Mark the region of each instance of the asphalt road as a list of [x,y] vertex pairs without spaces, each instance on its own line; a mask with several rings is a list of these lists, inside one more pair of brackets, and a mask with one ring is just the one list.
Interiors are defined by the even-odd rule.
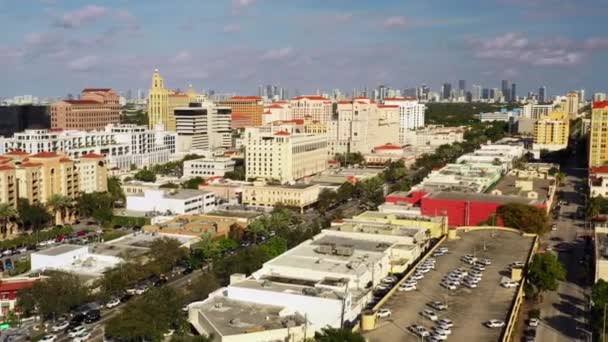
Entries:
[[543,238],[543,243],[553,247],[560,244],[569,246],[569,251],[557,251],[560,260],[564,265],[568,273],[566,281],[561,282],[557,291],[545,294],[542,302],[538,306],[541,311],[541,324],[537,330],[537,341],[552,342],[590,341],[588,334],[588,308],[590,290],[589,279],[590,275],[581,262],[585,257],[585,241],[579,237],[592,233],[586,229],[584,220],[570,217],[572,213],[576,213],[578,208],[584,208],[585,194],[582,188],[586,179],[586,170],[574,167],[574,162],[570,160],[568,164],[562,166],[562,170],[567,176],[565,183],[561,188],[563,194],[562,199],[570,203],[566,205],[562,205],[559,218],[553,220],[557,225],[557,231],[552,232]]

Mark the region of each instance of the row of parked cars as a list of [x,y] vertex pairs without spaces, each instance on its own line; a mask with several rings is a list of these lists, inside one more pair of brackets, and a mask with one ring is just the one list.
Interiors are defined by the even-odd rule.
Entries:
[[92,327],[89,325],[93,324],[101,319],[101,313],[99,308],[90,308],[76,313],[70,318],[64,317],[58,320],[54,325],[50,327],[50,331],[54,334],[49,334],[44,336],[39,340],[42,342],[55,342],[58,338],[58,334],[63,332],[75,342],[83,342],[89,340],[91,337]]

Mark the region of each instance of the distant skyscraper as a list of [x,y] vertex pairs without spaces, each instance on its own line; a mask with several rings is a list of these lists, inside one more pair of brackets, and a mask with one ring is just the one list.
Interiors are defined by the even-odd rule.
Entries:
[[479,101],[481,98],[482,100],[482,87],[477,85],[472,85],[471,96],[471,101]]
[[444,83],[443,86],[442,93],[443,99],[451,99],[452,87],[451,83]]
[[490,98],[490,89],[488,88],[483,88],[482,91],[482,99],[486,100]]
[[464,80],[459,80],[458,83],[459,96],[464,96],[466,91],[466,81]]
[[405,97],[416,98],[418,97],[418,93],[417,88],[407,88],[403,90],[403,94]]
[[516,85],[517,84],[513,83],[511,85],[511,89],[509,98],[510,102],[515,102],[517,100]]
[[127,100],[131,100],[132,98],[132,90],[130,89],[128,89],[126,93],[126,98]]
[[585,100],[585,90],[583,89],[582,88],[579,92],[579,100],[582,104]]
[[541,103],[543,103],[547,101],[548,100],[547,95],[547,90],[546,86],[542,86],[539,88],[538,101]]
[[378,97],[377,99],[381,101],[384,100],[385,97],[387,97],[387,92],[388,88],[383,85],[380,85],[378,88]]

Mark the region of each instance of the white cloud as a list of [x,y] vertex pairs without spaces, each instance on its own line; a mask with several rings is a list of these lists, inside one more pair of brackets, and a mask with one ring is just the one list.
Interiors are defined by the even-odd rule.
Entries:
[[65,28],[77,28],[88,22],[92,21],[101,17],[105,15],[109,11],[104,7],[93,5],[89,5],[78,9],[64,14],[59,18],[58,18],[55,24],[58,26]]
[[228,24],[223,27],[223,32],[228,33],[234,33],[242,31],[240,25],[236,24]]
[[97,67],[99,63],[99,57],[95,55],[87,55],[76,59],[69,62],[67,66],[69,70],[79,72],[84,72],[91,71]]
[[294,51],[294,49],[290,47],[285,47],[283,48],[270,50],[265,53],[262,55],[262,59],[267,60],[279,60],[283,59],[292,55]]
[[172,59],[171,57],[171,63],[176,64],[183,64],[192,61],[193,57],[190,51],[186,50],[182,50],[177,53]]
[[383,23],[384,27],[389,29],[396,28],[402,28],[406,26],[407,22],[406,23],[406,18],[402,16],[391,16],[393,17],[386,18]]

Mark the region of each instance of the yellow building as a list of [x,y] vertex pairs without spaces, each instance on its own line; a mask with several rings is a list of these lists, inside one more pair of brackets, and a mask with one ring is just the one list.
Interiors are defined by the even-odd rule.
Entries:
[[148,100],[149,129],[154,129],[156,125],[163,124],[166,129],[168,125],[169,105],[169,91],[164,86],[164,80],[160,75],[158,69],[155,69],[152,79],[151,89],[149,89]]
[[298,208],[302,211],[311,206],[318,201],[318,196],[320,192],[320,186],[308,184],[282,185],[271,185],[260,182],[256,182],[251,186],[247,186],[243,187],[242,202],[247,205],[268,207],[272,207],[279,203],[289,207]]
[[324,123],[317,120],[313,120],[311,116],[306,116],[304,120],[304,133],[313,134],[326,134],[327,132],[327,125]]
[[[0,203],[5,203],[17,209],[17,199],[18,201],[16,171],[14,166],[5,164],[0,166]],[[3,163],[9,158],[3,158]]]
[[536,122],[534,126],[534,150],[541,150],[545,149],[551,151],[560,150],[565,148],[568,146],[570,122],[567,113],[560,108],[548,115],[543,117]]
[[608,101],[593,102],[589,149],[589,166],[592,167],[603,166],[608,164]]
[[80,192],[84,193],[101,192],[107,192],[107,182],[108,174],[104,156],[97,154],[91,153],[80,157],[78,165],[78,175]]
[[371,222],[403,227],[423,229],[429,232],[430,236],[436,238],[446,234],[448,229],[447,218],[439,216],[435,217],[431,217],[419,215],[408,215],[391,213],[387,213],[375,211],[366,211],[359,215],[355,216],[351,219],[343,220],[337,224],[352,222],[351,223]]

